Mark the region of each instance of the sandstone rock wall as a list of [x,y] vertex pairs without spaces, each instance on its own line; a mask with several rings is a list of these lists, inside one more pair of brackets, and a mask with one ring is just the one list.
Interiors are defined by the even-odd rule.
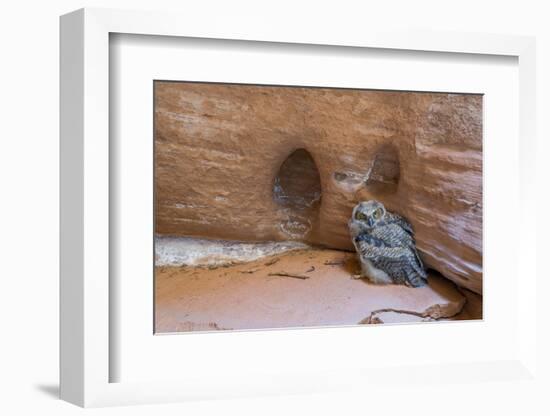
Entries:
[[[360,200],[375,198],[410,220],[415,230],[418,247],[427,265],[462,286],[479,293],[482,289],[482,96],[433,93],[423,93],[191,83],[155,82],[155,175],[156,231],[157,235],[190,236],[249,241],[276,240],[300,240],[333,248],[352,250],[347,224],[353,206]],[[294,200],[300,193],[304,189],[305,201]],[[315,189],[320,189],[320,198],[316,197]]]

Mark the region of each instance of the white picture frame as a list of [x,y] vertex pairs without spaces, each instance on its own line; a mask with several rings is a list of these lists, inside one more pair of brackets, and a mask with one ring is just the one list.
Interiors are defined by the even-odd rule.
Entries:
[[[343,47],[374,48],[460,54],[504,55],[517,58],[519,69],[519,132],[520,142],[519,165],[519,208],[524,213],[533,204],[535,192],[530,178],[535,168],[535,42],[533,38],[516,36],[458,33],[404,32],[357,28],[336,32],[312,25],[307,32],[299,28],[281,27],[264,22],[245,20],[241,22],[216,21],[206,26],[190,16],[173,14],[99,9],[83,9],[61,17],[61,333],[61,398],[81,406],[97,406],[175,401],[201,398],[326,391],[398,377],[408,383],[429,379],[444,372],[450,377],[476,382],[486,378],[520,380],[536,376],[536,323],[530,317],[536,315],[535,295],[537,274],[534,258],[536,219],[533,215],[522,215],[522,226],[518,232],[517,258],[523,273],[517,296],[518,345],[510,357],[464,363],[443,362],[433,365],[420,362],[413,368],[369,367],[368,374],[361,369],[333,368],[322,377],[317,373],[297,374],[284,367],[278,375],[266,374],[262,377],[238,377],[233,373],[218,373],[215,378],[197,373],[178,381],[112,382],[111,365],[117,358],[110,346],[110,311],[114,308],[109,277],[112,265],[109,258],[110,196],[110,172],[113,168],[109,155],[109,36],[116,33],[193,38],[218,39]],[[392,327],[393,332],[408,331],[403,327]],[[471,377],[481,370],[484,377]],[[328,337],[337,335],[321,330]],[[277,336],[291,336],[282,331]]]

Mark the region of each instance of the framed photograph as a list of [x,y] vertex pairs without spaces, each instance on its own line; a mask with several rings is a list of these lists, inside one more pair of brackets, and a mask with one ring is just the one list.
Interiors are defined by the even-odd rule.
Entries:
[[[376,29],[335,33],[313,25],[309,31],[243,22],[237,35],[230,21],[206,26],[188,16],[85,8],[61,17],[61,397],[82,407],[320,391],[372,386],[399,377],[402,384],[418,384],[418,375],[431,380],[522,380],[535,374],[536,324],[521,317],[535,314],[536,269],[532,260],[536,219],[526,213],[534,193],[528,178],[534,168],[535,40],[527,37],[459,33],[381,32]],[[503,228],[512,214],[521,226]]]

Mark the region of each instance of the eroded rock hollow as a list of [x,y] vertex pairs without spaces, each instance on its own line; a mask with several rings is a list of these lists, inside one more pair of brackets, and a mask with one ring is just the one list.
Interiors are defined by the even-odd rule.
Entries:
[[378,199],[390,210],[405,216],[415,228],[417,244],[425,263],[459,285],[478,293],[482,292],[482,95],[401,92],[192,83],[155,82],[155,176],[156,234],[163,236],[192,236],[243,241],[298,240],[338,249],[353,250],[346,225],[353,207],[359,200]]

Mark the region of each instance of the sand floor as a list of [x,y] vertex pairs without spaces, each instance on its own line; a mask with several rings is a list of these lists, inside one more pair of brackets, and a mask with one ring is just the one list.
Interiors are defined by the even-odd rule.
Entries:
[[190,266],[162,266],[156,268],[155,285],[155,333],[167,333],[191,331],[235,330],[391,323],[405,323],[457,319],[481,319],[481,299],[479,295],[457,288],[455,284],[437,274],[430,273],[428,286],[421,288],[411,288],[395,285],[380,286],[352,278],[359,268],[354,253],[318,248],[311,248],[285,252],[238,264]]

